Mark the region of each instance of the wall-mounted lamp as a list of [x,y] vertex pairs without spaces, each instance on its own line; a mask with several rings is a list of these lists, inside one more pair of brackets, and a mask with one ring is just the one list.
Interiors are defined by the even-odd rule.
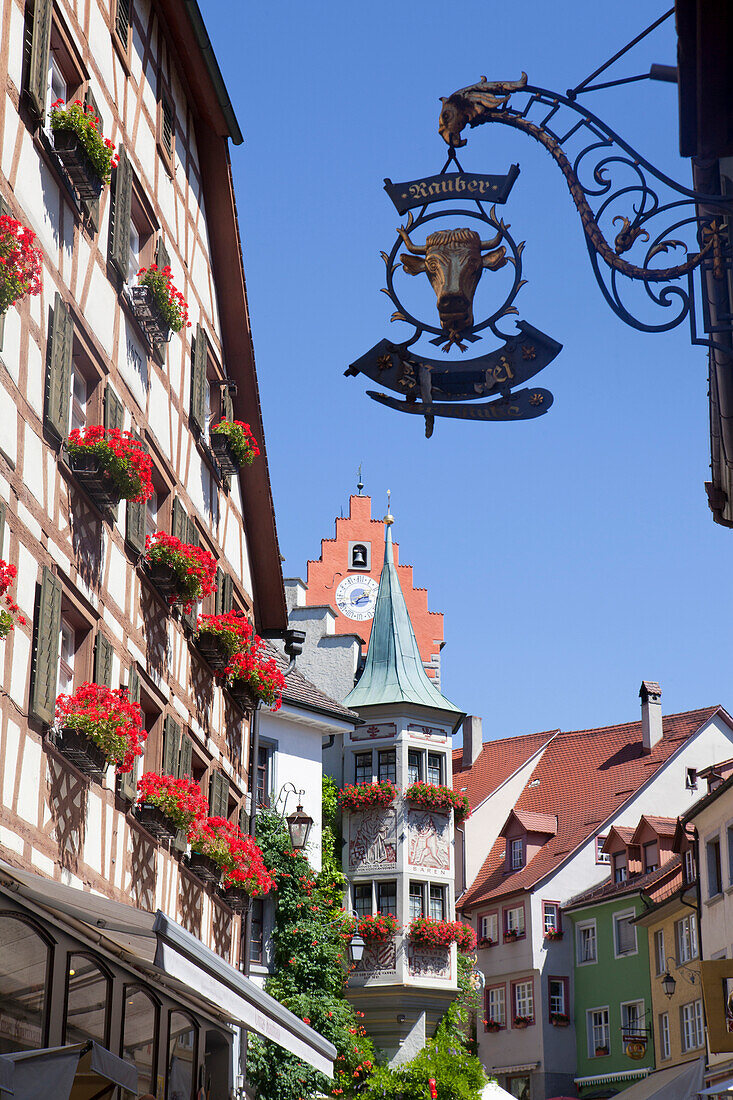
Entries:
[[[287,825],[292,846],[296,851],[301,851],[306,848],[310,831],[314,822],[312,818],[304,811],[300,799],[305,793],[304,789],[297,789],[292,783],[288,782],[281,789],[275,801],[275,809],[280,800],[284,796],[283,806],[280,815]],[[298,804],[295,812],[285,818],[285,812],[288,796],[294,793],[298,798]]]
[[669,966],[671,962],[678,971],[681,971],[686,980],[691,984],[695,984],[697,976],[696,972],[685,966],[677,962],[675,958],[671,957],[665,960],[666,971],[661,979],[663,990],[669,1000],[674,994],[677,982],[670,972]]
[[350,960],[354,964],[358,964],[362,960],[367,942],[357,932],[351,939],[348,947]]

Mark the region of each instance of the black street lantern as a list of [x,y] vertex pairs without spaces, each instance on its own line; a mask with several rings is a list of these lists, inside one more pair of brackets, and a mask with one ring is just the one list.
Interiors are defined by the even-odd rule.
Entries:
[[666,996],[671,999],[674,993],[676,986],[676,981],[672,975],[667,971],[661,979],[663,990]]
[[295,812],[286,819],[293,849],[301,851],[306,848],[310,831],[313,824],[313,819],[303,811],[302,804],[299,803]]
[[366,945],[362,936],[357,933],[350,939],[349,948],[350,961],[355,965],[362,961]]

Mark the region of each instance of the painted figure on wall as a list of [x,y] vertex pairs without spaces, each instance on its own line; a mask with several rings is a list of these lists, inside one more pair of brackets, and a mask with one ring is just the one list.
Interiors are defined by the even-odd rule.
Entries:
[[394,809],[374,808],[352,816],[350,828],[349,857],[350,868],[361,867],[387,867],[396,865],[396,815]]
[[446,871],[450,869],[450,854],[448,816],[427,811],[410,811],[408,819],[409,842],[408,855],[409,864],[414,867],[427,868]]

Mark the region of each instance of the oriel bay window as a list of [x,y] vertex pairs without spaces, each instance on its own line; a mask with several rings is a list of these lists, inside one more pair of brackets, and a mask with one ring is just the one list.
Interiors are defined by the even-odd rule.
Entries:
[[424,916],[425,898],[425,884],[411,881],[409,885],[409,902],[410,920],[418,919]]
[[423,754],[418,750],[409,749],[408,752],[408,786],[422,780],[422,762]]
[[0,912],[0,1041],[0,1054],[21,1050],[42,1048],[46,1043],[47,1010],[49,998],[52,948],[44,936],[29,922],[12,913]]
[[371,915],[373,910],[372,899],[372,883],[366,884],[358,884],[353,887],[353,905],[355,914],[360,918]]
[[396,783],[396,752],[393,748],[392,750],[380,751],[378,754],[378,778],[379,782],[389,782]]
[[363,753],[356,753],[354,757],[355,771],[355,784],[371,783],[372,779],[372,751]]
[[428,752],[427,759],[427,783],[435,785],[442,785],[444,772],[443,769],[443,754]]
[[397,915],[397,886],[396,881],[388,881],[386,882],[378,882],[376,887],[377,901],[377,911],[383,914]]
[[128,985],[124,989],[122,1037],[122,1057],[136,1066],[138,1073],[138,1095],[155,1092],[156,1084],[156,1063],[158,1028],[158,1007],[152,996],[139,986]]
[[73,1044],[93,1040],[107,1046],[111,981],[108,975],[96,961],[87,955],[70,953],[67,957],[66,1006],[64,1025],[64,1044]]
[[441,885],[435,885],[431,884],[429,887],[429,915],[431,919],[444,921],[445,917],[445,887]]

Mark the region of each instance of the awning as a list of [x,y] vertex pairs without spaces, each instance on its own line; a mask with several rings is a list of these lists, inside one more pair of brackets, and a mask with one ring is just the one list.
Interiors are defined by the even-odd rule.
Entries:
[[[704,1083],[705,1060],[702,1058],[690,1063],[650,1073],[642,1080],[623,1090],[623,1100],[695,1100]],[[576,1079],[576,1083],[585,1082],[586,1079]]]
[[14,1091],[13,1086],[13,1064],[0,1058],[0,1092],[4,1092],[11,1095]]
[[0,859],[0,887],[10,879],[17,893],[47,911],[81,922],[103,946],[149,976],[151,983],[165,975],[165,980],[184,1000],[234,1024],[255,1031],[293,1053],[314,1068],[331,1077],[337,1050],[331,1043],[161,911],[151,913],[15,868]]
[[522,1072],[528,1072],[537,1069],[539,1066],[539,1062],[535,1060],[535,1062],[517,1065],[503,1066],[492,1066],[492,1073],[505,1075]]
[[0,1073],[10,1070],[11,1086],[10,1093],[14,1100],[70,1100],[94,1100],[109,1095],[117,1085],[132,1092],[137,1092],[138,1073],[136,1068],[94,1042],[67,1046],[0,1055]]
[[648,1067],[639,1069],[627,1070],[604,1074],[599,1074],[574,1078],[575,1084],[581,1086],[588,1086],[598,1084],[604,1084],[619,1081],[631,1080],[635,1078],[644,1077],[648,1076],[651,1071]]
[[733,1095],[733,1077],[731,1077],[705,1088],[700,1090],[699,1095],[702,1097],[713,1095],[729,1093]]

